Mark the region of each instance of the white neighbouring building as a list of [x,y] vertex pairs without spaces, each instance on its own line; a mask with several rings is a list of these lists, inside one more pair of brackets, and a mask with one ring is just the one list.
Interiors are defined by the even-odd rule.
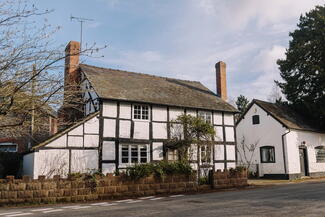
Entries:
[[66,59],[65,79],[67,83],[76,78],[81,87],[85,104],[84,109],[84,118],[72,126],[57,134],[48,140],[34,147],[31,152],[24,156],[24,175],[29,175],[36,179],[40,174],[50,177],[56,174],[62,175],[78,172],[87,172],[91,170],[98,170],[105,174],[114,172],[136,163],[143,163],[162,160],[174,160],[178,157],[176,152],[166,148],[165,141],[172,137],[173,133],[170,127],[170,123],[183,113],[201,117],[212,124],[216,131],[210,162],[201,162],[201,156],[205,150],[195,150],[192,163],[194,169],[203,164],[207,164],[214,170],[236,167],[236,145],[234,121],[234,114],[238,111],[225,101],[227,96],[226,89],[226,68],[225,63],[219,61],[216,65],[217,95],[211,91],[199,82],[182,80],[92,66],[79,63],[79,56],[73,54],[78,53],[80,46],[78,42],[70,42],[67,46],[66,51],[68,55]]
[[250,170],[257,170],[260,177],[291,179],[299,178],[305,176],[325,176],[325,133],[307,123],[307,121],[286,106],[276,104],[254,99],[246,111],[237,122],[236,127],[238,154],[238,164],[243,164],[252,163]]

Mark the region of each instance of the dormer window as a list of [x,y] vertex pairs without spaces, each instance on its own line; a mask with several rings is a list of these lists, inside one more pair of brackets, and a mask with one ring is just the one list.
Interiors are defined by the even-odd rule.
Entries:
[[253,115],[252,117],[252,121],[253,125],[261,124],[260,123],[260,119],[259,115]]
[[147,105],[134,105],[133,110],[133,118],[139,120],[149,120],[149,106]]

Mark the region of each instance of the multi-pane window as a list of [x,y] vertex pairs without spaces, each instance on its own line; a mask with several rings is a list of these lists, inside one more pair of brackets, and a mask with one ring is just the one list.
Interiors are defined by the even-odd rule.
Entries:
[[201,164],[210,164],[211,162],[211,161],[212,157],[211,159],[212,151],[211,146],[206,145],[202,145],[200,148],[200,156]]
[[201,110],[198,114],[199,117],[203,119],[206,123],[210,123],[211,125],[212,121],[212,116],[211,112],[202,111]]
[[170,161],[177,161],[178,159],[178,152],[176,148],[175,150],[169,149],[167,153],[167,159]]
[[261,160],[262,163],[275,163],[275,150],[273,146],[264,146],[260,148]]
[[316,156],[316,162],[319,163],[324,163],[325,161],[325,146],[319,146],[315,148]]
[[145,105],[134,105],[133,113],[133,117],[134,119],[147,120],[149,119],[149,106]]
[[3,142],[5,143],[0,143],[0,152],[17,152],[17,144],[8,142]]
[[134,145],[122,144],[121,147],[120,151],[121,161],[122,164],[128,164],[147,163],[149,160],[148,153],[148,149],[147,145]]
[[252,121],[253,125],[260,124],[260,120],[259,115],[253,115],[252,117]]

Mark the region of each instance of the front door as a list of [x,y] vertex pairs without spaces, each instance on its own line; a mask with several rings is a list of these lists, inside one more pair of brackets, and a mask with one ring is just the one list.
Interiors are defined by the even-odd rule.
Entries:
[[299,148],[300,163],[301,173],[302,176],[306,176],[308,175],[308,171],[306,170],[308,170],[306,161],[307,159],[306,153],[306,149],[304,148]]

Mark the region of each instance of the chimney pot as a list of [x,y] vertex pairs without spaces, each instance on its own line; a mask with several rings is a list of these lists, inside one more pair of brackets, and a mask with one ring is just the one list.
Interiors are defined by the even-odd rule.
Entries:
[[218,61],[215,66],[216,70],[216,83],[217,95],[222,99],[226,101],[227,101],[227,92],[226,75],[226,63],[222,61]]

